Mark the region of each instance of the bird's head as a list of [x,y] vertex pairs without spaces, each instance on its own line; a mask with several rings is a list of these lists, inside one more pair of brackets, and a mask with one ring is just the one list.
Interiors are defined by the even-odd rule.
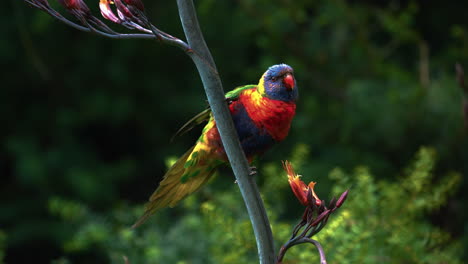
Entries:
[[295,102],[298,97],[298,92],[292,68],[288,65],[284,64],[279,64],[270,67],[263,75],[259,81],[258,90],[262,95],[274,100],[279,100],[287,102]]

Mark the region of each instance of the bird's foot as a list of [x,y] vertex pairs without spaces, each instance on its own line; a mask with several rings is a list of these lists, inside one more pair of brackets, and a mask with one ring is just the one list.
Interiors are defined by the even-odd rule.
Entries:
[[255,166],[251,166],[249,169],[249,176],[255,176],[257,173],[257,168]]
[[[251,166],[249,169],[249,176],[255,176],[257,173],[257,168],[255,166]],[[239,182],[236,180],[233,182],[236,184]]]

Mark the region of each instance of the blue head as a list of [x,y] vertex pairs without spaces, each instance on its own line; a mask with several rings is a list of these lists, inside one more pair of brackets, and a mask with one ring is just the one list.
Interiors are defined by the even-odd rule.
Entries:
[[293,69],[289,65],[283,64],[279,64],[270,67],[263,75],[260,81],[258,86],[258,90],[262,95],[275,100],[279,100],[287,102],[295,102],[298,97],[298,92],[295,79],[293,73]]

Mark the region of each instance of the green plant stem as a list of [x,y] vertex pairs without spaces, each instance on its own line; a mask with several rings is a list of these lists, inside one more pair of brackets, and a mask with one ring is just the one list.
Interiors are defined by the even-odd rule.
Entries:
[[188,52],[189,56],[193,59],[203,83],[204,88],[218,128],[224,148],[236,178],[248,212],[254,231],[257,244],[260,263],[265,264],[269,264],[274,263],[275,259],[273,238],[268,218],[256,184],[253,177],[249,176],[250,172],[250,167],[241,146],[229,111],[225,99],[222,84],[213,59],[209,50],[205,42],[199,26],[194,5],[192,0],[177,0],[180,17],[187,40],[192,52]]

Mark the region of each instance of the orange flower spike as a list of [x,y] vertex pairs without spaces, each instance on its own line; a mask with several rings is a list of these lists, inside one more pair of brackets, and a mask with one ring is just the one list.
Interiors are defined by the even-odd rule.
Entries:
[[297,198],[304,206],[308,206],[312,203],[308,197],[310,192],[312,196],[315,200],[315,206],[321,206],[322,202],[317,195],[314,190],[314,185],[315,187],[316,182],[310,182],[308,186],[301,180],[299,175],[295,172],[293,167],[291,163],[287,161],[283,162],[283,166],[288,176],[288,180],[290,185],[293,192]]
[[293,192],[297,198],[304,206],[308,206],[308,201],[307,197],[308,187],[304,182],[300,180],[300,175],[297,175],[294,170],[290,162],[286,161],[284,163],[283,161],[283,166],[286,172],[287,172],[288,178],[289,183]]
[[312,195],[315,199],[315,204],[318,206],[320,206],[322,202],[315,192],[314,189],[314,188],[316,184],[316,182],[310,182],[308,186],[308,190],[310,190],[312,194]]

